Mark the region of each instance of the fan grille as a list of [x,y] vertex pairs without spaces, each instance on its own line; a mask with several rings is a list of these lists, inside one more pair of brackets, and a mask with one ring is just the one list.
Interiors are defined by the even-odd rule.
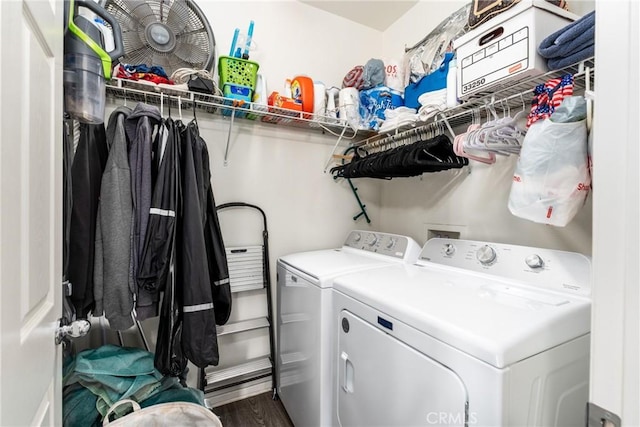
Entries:
[[[211,71],[215,62],[215,43],[212,30],[198,6],[191,0],[107,0],[105,8],[121,25],[125,53],[120,62],[131,64],[161,65],[169,75],[178,68],[186,67]],[[168,41],[163,37],[154,38],[155,31],[149,31],[154,27],[161,27],[160,33],[164,35],[168,31],[171,36]]]

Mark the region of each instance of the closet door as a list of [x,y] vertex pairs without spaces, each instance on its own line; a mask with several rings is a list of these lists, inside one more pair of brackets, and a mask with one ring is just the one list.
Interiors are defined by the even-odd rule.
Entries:
[[61,425],[61,348],[56,348],[54,334],[61,313],[62,205],[62,96],[63,6],[61,0],[13,0],[0,2],[0,344],[0,426],[33,425]]

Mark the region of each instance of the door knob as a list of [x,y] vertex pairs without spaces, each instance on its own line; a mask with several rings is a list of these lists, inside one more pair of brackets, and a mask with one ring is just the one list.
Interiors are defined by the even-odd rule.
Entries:
[[56,329],[55,335],[56,345],[61,344],[65,339],[70,338],[75,338],[79,337],[84,336],[90,331],[91,325],[89,321],[85,320],[76,320],[69,324],[63,324],[63,319],[59,319],[60,325]]

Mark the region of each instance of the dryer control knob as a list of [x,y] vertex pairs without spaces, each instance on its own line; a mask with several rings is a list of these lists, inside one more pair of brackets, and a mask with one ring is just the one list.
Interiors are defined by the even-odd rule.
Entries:
[[543,267],[544,267],[544,262],[542,258],[538,255],[537,254],[533,254],[526,257],[525,262],[530,269],[539,269]]
[[444,245],[443,250],[443,251],[445,255],[450,256],[454,254],[456,250],[455,246],[453,244],[449,243],[448,243]]
[[496,259],[497,255],[494,249],[487,245],[485,245],[477,250],[476,255],[478,261],[484,265],[489,265],[493,263]]

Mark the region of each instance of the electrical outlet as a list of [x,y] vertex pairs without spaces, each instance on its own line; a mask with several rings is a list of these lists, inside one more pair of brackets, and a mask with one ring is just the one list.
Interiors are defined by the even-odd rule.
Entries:
[[447,230],[428,230],[427,235],[427,240],[431,239],[432,238],[438,238],[459,239],[460,237],[460,232],[451,231]]
[[443,224],[425,224],[425,228],[426,240],[434,238],[441,238],[460,239],[463,232],[466,232],[466,226],[459,225]]

